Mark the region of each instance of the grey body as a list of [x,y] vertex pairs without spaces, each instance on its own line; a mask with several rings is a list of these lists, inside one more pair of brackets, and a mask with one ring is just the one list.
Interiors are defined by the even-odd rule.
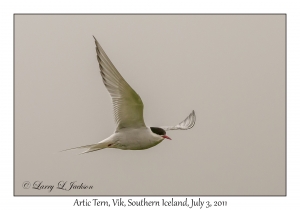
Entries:
[[105,143],[104,145],[109,148],[113,148],[127,150],[142,150],[150,148],[162,142],[164,138],[152,132],[150,128],[146,127],[143,127],[139,128],[124,128],[119,130],[106,139],[98,143],[100,144]]
[[194,126],[196,118],[194,111],[182,122],[175,126],[147,127],[144,122],[143,113],[144,106],[140,97],[130,86],[124,79],[115,67],[106,54],[98,42],[95,37],[95,39],[97,58],[99,64],[100,72],[103,82],[111,97],[112,101],[116,125],[116,131],[112,135],[96,144],[89,145],[73,148],[71,149],[85,148],[89,149],[82,153],[86,153],[91,152],[106,148],[113,148],[127,150],[142,150],[150,148],[162,142],[165,138],[172,139],[165,135],[167,130],[186,130],[191,128]]

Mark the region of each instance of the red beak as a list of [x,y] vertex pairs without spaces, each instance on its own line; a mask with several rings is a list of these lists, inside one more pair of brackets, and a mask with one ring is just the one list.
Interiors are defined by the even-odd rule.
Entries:
[[162,135],[162,137],[167,139],[172,140],[171,138],[166,135]]

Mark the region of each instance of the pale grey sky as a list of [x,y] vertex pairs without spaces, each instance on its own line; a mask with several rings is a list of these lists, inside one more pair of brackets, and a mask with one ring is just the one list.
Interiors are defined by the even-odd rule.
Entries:
[[[61,180],[86,184],[95,186],[92,190],[77,190],[69,191],[53,190],[50,195],[231,195],[283,195],[285,191],[285,29],[285,15],[106,15],[16,15],[15,20],[15,189],[16,195],[49,195],[46,190],[23,189],[22,184],[25,180],[32,182],[39,180],[46,184],[56,184]],[[169,131],[168,135],[174,140],[164,142],[150,149],[141,151],[125,151],[113,149],[107,149],[84,155],[77,155],[80,151],[58,153],[58,151],[72,147],[95,143],[109,136],[115,128],[110,97],[102,82],[96,57],[94,41],[92,35],[96,37],[116,67],[125,79],[141,97],[144,103],[144,119],[148,126],[175,125],[183,119],[194,109],[198,118],[193,129],[186,131]]]

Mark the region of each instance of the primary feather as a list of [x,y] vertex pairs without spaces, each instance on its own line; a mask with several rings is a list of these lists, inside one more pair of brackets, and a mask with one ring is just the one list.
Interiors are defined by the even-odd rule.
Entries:
[[116,129],[117,131],[123,128],[127,128],[129,127],[134,128],[145,127],[143,116],[143,109],[144,105],[140,97],[130,86],[124,79],[115,67],[106,54],[94,36],[96,46],[97,58],[99,63],[100,71],[103,81],[103,82],[111,96],[113,105],[115,120],[117,127]]
[[181,122],[178,124],[174,126],[162,126],[160,127],[166,131],[171,130],[184,130],[191,129],[195,124],[196,120],[196,116],[194,110],[193,110],[186,119]]

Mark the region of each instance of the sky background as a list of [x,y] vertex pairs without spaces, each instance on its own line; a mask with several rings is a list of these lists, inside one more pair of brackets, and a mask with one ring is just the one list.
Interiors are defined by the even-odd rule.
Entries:
[[[15,194],[20,195],[213,195],[285,195],[285,15],[279,15],[137,15],[63,15],[25,16],[17,15],[15,19]],[[153,148],[141,151],[125,151],[113,149],[107,149],[84,155],[76,155],[81,151],[59,152],[64,149],[98,142],[112,134],[115,128],[110,97],[102,82],[96,57],[94,41],[92,35],[96,37],[116,67],[130,85],[141,97],[144,103],[144,118],[147,126],[175,125],[185,118],[193,109],[196,113],[197,121],[193,129],[186,131],[169,131],[168,135],[174,140],[165,141]],[[54,190],[50,193],[46,190],[22,189],[22,182],[27,181],[32,183],[38,180],[47,185],[56,185],[60,181],[83,183],[94,186],[92,190],[68,191]]]

